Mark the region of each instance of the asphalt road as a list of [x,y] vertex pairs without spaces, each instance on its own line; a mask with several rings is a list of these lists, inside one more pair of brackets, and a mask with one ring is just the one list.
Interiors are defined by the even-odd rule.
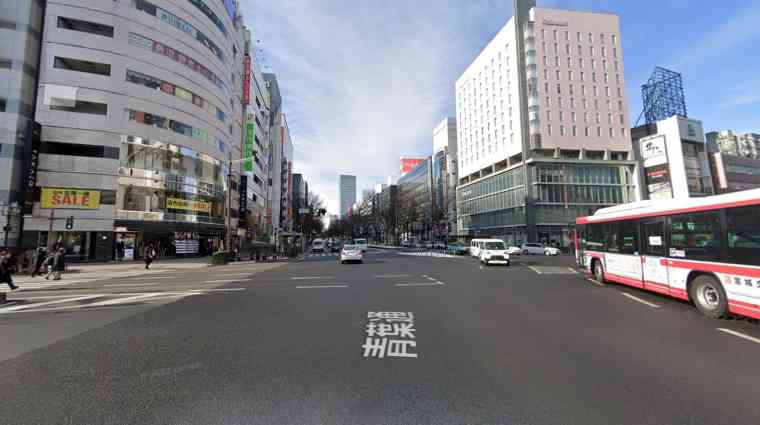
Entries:
[[[760,416],[760,343],[736,335],[760,339],[760,325],[751,321],[716,321],[704,319],[688,304],[620,286],[595,284],[570,269],[571,258],[519,257],[512,267],[482,267],[467,258],[437,258],[371,251],[364,264],[340,266],[334,256],[319,256],[306,261],[248,275],[245,266],[206,270],[185,276],[182,284],[192,288],[224,274],[240,273],[215,288],[234,291],[210,291],[151,304],[129,302],[56,310],[41,307],[3,314],[0,306],[0,332],[6,345],[18,343],[5,332],[27,320],[39,330],[53,323],[96,321],[88,331],[58,337],[47,335],[51,342],[0,362],[0,424],[628,424],[758,424]],[[381,325],[397,336],[382,338],[376,334]]]

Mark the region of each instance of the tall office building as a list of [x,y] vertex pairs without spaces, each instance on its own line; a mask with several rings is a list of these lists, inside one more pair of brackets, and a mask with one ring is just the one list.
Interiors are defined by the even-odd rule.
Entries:
[[[46,3],[36,112],[42,139],[34,207],[25,217],[24,234],[30,246],[62,242],[71,256],[81,260],[108,260],[113,252],[114,239],[124,241],[126,257],[137,257],[146,243],[157,243],[164,252],[192,253],[221,246],[227,228],[236,233],[238,209],[237,181],[242,165],[236,162],[231,173],[227,161],[241,159],[244,121],[243,82],[245,29],[234,2],[199,0],[172,2],[161,0],[104,1],[70,0]],[[233,218],[226,227],[228,204]],[[227,174],[233,175],[231,186],[227,181]]]
[[338,190],[339,192],[340,216],[345,216],[356,202],[357,189],[356,180],[356,176],[350,175],[339,175],[339,185]]
[[438,235],[442,236],[456,234],[456,189],[458,180],[457,159],[457,134],[456,119],[450,117],[443,120],[433,131],[433,179],[434,217],[439,220],[436,224]]
[[278,81],[275,74],[265,73],[263,75],[270,94],[271,109],[269,155],[271,185],[270,190],[270,206],[267,210],[271,220],[271,225],[278,235],[291,232],[293,223],[292,196],[293,185],[292,176],[294,150],[286,117],[282,110],[282,101]]
[[[30,211],[34,192],[34,173],[25,175],[25,171],[33,160],[35,164],[39,149],[39,132],[34,123],[34,107],[37,85],[39,58],[43,24],[44,2],[34,1],[0,0],[0,83],[0,227],[4,234],[0,244],[16,248],[19,244],[22,213]],[[25,206],[27,193],[30,196],[28,206]],[[32,187],[26,190],[26,184],[31,181]]]
[[499,236],[511,244],[527,241],[553,242],[564,247],[569,245],[574,218],[586,215],[601,207],[634,200],[634,162],[632,158],[619,21],[616,15],[540,8],[531,0],[515,0],[515,15],[484,49],[456,82],[456,98],[459,186],[456,192],[459,233],[471,236]]

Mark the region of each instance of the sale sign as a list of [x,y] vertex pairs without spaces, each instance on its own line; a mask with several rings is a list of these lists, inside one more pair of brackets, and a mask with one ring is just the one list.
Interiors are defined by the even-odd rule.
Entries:
[[48,209],[98,209],[100,205],[100,191],[95,190],[83,189],[53,188],[44,187],[41,193],[41,207]]

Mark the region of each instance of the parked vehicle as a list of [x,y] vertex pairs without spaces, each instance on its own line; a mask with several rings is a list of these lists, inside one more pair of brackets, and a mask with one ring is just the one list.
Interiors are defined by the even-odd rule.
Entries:
[[499,264],[508,266],[510,264],[509,255],[506,251],[506,245],[502,240],[494,239],[489,240],[484,240],[480,246],[479,259],[480,263],[486,266],[493,264]]
[[341,251],[340,259],[339,261],[341,265],[350,262],[363,263],[363,254],[360,246],[356,245],[345,245]]
[[560,250],[558,248],[549,246],[545,246],[544,251],[544,255],[549,256],[556,256],[560,254]]
[[470,250],[469,250],[471,257],[475,258],[479,258],[482,245],[486,241],[491,239],[473,239],[470,243]]
[[510,255],[520,255],[521,253],[521,248],[516,246],[509,246],[506,251]]
[[521,253],[524,255],[545,255],[545,246],[540,243],[523,243],[521,247]]
[[463,244],[459,243],[451,243],[453,244],[449,244],[446,248],[446,252],[447,254],[456,255],[467,255],[469,252],[469,247]]

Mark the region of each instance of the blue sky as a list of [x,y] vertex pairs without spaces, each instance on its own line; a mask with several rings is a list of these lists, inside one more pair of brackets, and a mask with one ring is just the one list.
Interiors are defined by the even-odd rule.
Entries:
[[[273,1],[241,0],[241,10],[257,44],[267,72],[276,72],[284,97],[284,105],[295,147],[295,171],[303,172],[312,189],[327,199],[330,212],[337,212],[337,174],[357,174],[359,191],[398,173],[399,156],[429,155],[432,149],[432,129],[447,115],[454,116],[454,83],[475,56],[511,17],[512,1],[482,0],[277,0]],[[706,131],[725,127],[741,131],[760,131],[760,15],[760,1],[701,2],[682,0],[546,0],[537,2],[540,6],[614,13],[620,16],[627,86],[632,122],[636,121],[641,110],[640,88],[657,64],[683,73],[689,116],[704,121]]]

